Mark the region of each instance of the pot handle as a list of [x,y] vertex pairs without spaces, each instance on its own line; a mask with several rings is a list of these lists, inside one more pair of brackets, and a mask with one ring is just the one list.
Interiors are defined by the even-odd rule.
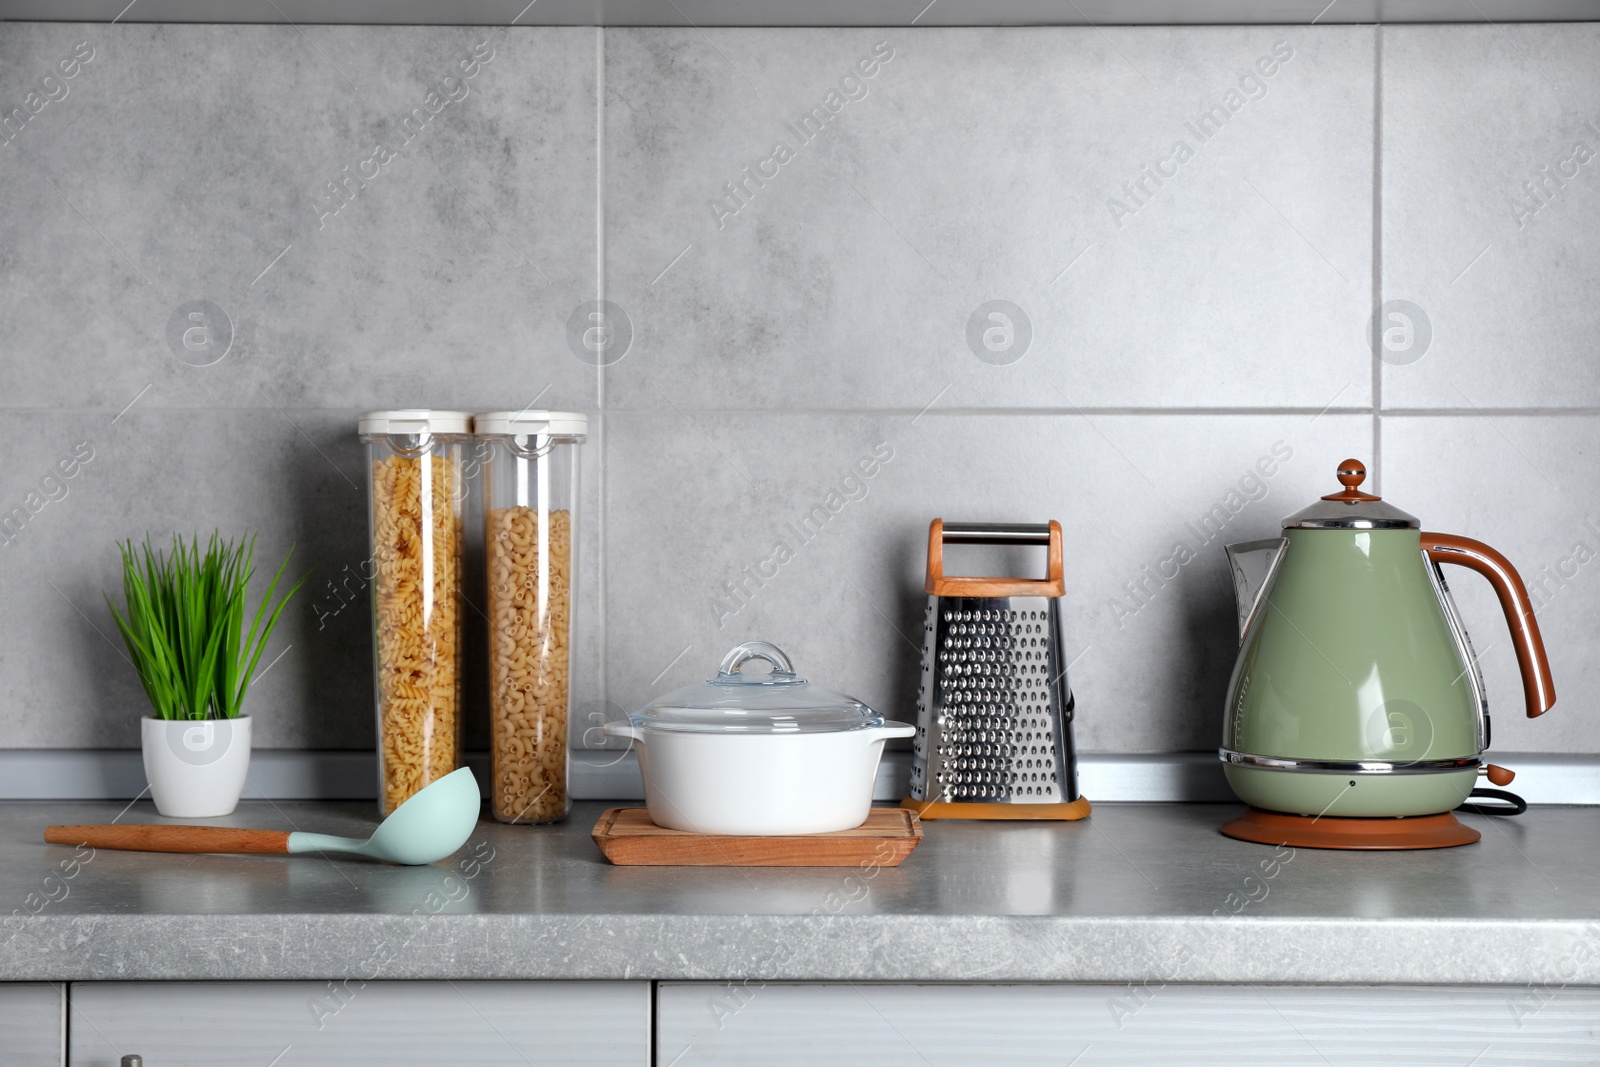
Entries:
[[1462,536],[1424,532],[1420,534],[1422,550],[1432,562],[1462,565],[1482,574],[1494,588],[1505,616],[1518,661],[1528,717],[1540,716],[1556,702],[1552,677],[1540,631],[1528,593],[1516,569],[1501,553],[1484,543]]
[[882,727],[870,731],[874,738],[882,740],[911,737],[917,733],[917,727],[911,724],[899,722],[889,721]]
[[628,721],[618,721],[603,724],[602,732],[608,736],[625,737],[635,742],[643,743],[645,739],[642,729],[632,726]]

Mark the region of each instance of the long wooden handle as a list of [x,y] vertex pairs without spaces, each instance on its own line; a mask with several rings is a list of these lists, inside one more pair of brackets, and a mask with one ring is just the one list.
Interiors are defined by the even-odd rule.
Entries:
[[1552,677],[1540,631],[1528,593],[1517,571],[1501,553],[1482,542],[1456,535],[1421,532],[1422,549],[1433,562],[1461,565],[1476,571],[1488,579],[1495,590],[1507,622],[1518,661],[1528,717],[1536,717],[1549,709],[1556,701]]
[[178,853],[221,853],[288,854],[289,832],[219,827],[175,825],[131,825],[57,825],[46,828],[44,839],[46,843],[120,850]]

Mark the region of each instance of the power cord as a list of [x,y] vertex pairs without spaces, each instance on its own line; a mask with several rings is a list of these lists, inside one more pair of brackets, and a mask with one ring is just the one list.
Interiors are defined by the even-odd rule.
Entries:
[[1473,788],[1470,798],[1483,798],[1501,802],[1492,804],[1476,804],[1469,801],[1461,804],[1456,810],[1487,816],[1516,816],[1526,812],[1527,804],[1520,796],[1506,790],[1489,788]]

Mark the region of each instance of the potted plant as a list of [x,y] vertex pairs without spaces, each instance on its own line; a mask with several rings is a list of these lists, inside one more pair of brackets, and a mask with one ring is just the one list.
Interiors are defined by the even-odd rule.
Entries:
[[197,534],[189,544],[175,534],[170,555],[153,550],[148,535],[140,551],[130,541],[117,544],[122,555],[125,615],[105,597],[155,714],[142,719],[143,762],[153,800],[160,815],[190,818],[226,815],[234,810],[243,788],[250,755],[250,718],[240,713],[257,665],[286,603],[304,581],[304,575],[268,610],[293,551],[293,546],[276,571],[245,632],[246,589],[253,576],[254,536],[234,544],[214,532],[202,553]]

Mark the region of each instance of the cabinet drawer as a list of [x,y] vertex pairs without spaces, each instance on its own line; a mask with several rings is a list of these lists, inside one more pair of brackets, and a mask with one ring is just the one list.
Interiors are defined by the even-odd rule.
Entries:
[[64,1020],[64,987],[41,983],[0,983],[0,1051],[0,1061],[8,1067],[61,1067],[63,1062]]
[[213,1067],[221,1062],[280,1067],[355,1067],[366,1064],[432,1066],[451,1064],[516,1067],[571,1064],[646,1067],[649,1061],[650,995],[648,983],[596,982],[350,982],[349,987],[325,982],[77,983],[71,987],[70,1067],[117,1067],[121,1054],[140,1053],[147,1067]]
[[1523,1067],[1530,1063],[1600,1063],[1600,990],[1547,987],[1410,988],[1406,987],[996,985],[748,984],[662,983],[657,992],[657,1063],[685,1067],[760,1063],[767,1067],[826,1064],[830,1067],[917,1067],[992,1064],[1047,1064],[1053,1067],[1127,1067],[1230,1064],[1239,1067],[1368,1067],[1373,1064]]

